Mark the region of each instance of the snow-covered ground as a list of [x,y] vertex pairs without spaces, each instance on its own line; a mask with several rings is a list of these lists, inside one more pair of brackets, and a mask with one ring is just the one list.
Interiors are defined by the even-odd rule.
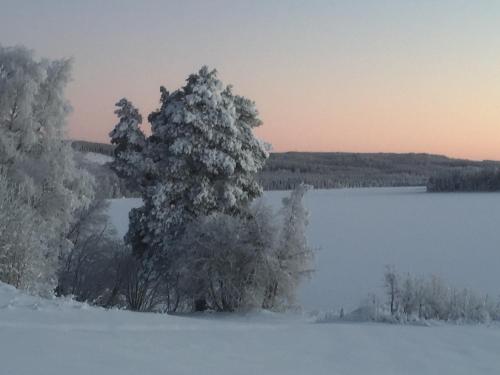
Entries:
[[88,152],[82,153],[84,158],[87,162],[94,163],[99,165],[103,165],[113,160],[113,158],[107,155],[102,154],[98,153]]
[[379,324],[317,324],[305,317],[262,313],[231,316],[223,315],[175,316],[100,309],[66,300],[46,300],[27,296],[0,282],[0,375],[30,375],[34,374],[73,375],[105,374],[110,375],[194,374],[243,375],[248,374],[383,375],[467,375],[498,374],[500,369],[500,327],[442,325],[431,327],[403,326]]
[[[301,290],[301,302],[306,310],[337,310],[342,306],[348,310],[356,307],[370,292],[381,293],[384,268],[387,264],[395,265],[401,273],[410,272],[416,275],[437,274],[449,284],[458,287],[467,287],[495,298],[500,295],[500,193],[425,193],[425,187],[406,188],[385,188],[318,190],[308,192],[304,202],[311,212],[308,236],[311,244],[318,249],[316,259],[316,271],[311,280]],[[110,210],[112,218],[121,236],[125,233],[128,225],[128,210],[140,204],[140,200],[112,200]],[[287,196],[288,192],[266,192],[264,199],[278,210],[282,196]]]
[[[176,316],[101,309],[63,299],[46,300],[26,295],[0,282],[0,375],[63,374],[80,375],[97,374],[115,375],[140,374],[239,374],[418,375],[488,375],[500,373],[500,326],[438,324],[429,327],[364,323],[317,323],[307,315],[291,315],[262,312],[234,315],[213,314]],[[305,201],[312,214],[309,232],[311,243],[319,248],[316,264],[317,272],[302,291],[301,299],[307,310],[318,308],[326,309],[357,304],[364,295],[379,288],[384,264],[395,263],[401,270],[417,273],[436,272],[458,285],[469,286],[493,294],[500,289],[500,253],[497,249],[500,238],[496,223],[500,222],[500,196],[496,194],[426,194],[419,188],[401,189],[358,189],[309,192]],[[121,236],[126,232],[128,211],[139,204],[140,200],[113,200],[109,212]],[[278,208],[283,192],[265,193],[269,203]]]

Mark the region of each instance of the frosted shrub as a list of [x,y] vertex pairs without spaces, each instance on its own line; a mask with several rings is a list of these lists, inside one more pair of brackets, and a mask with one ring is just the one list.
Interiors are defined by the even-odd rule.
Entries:
[[283,208],[277,220],[271,209],[260,202],[252,206],[246,215],[238,216],[216,213],[196,219],[187,226],[181,245],[181,254],[182,284],[186,286],[185,295],[194,300],[203,300],[209,308],[219,311],[232,311],[251,308],[264,308],[278,310],[293,306],[296,302],[295,295],[300,282],[312,271],[312,251],[305,238],[305,231],[307,223],[307,213],[302,204],[302,197],[309,187],[301,185],[283,200]]
[[[490,320],[499,318],[500,306],[492,301],[488,296],[481,295],[467,289],[460,290],[448,286],[443,280],[436,276],[428,278],[419,278],[408,274],[404,276],[399,275],[393,267],[388,267],[385,275],[388,300],[387,304],[390,315],[400,321],[419,320],[437,320],[471,322],[486,322]],[[394,280],[388,283],[387,280]]]
[[245,217],[216,213],[193,221],[187,228],[182,243],[182,281],[186,288],[185,292],[187,296],[195,301],[205,301],[206,307],[219,311],[233,311],[244,308],[261,307],[270,272],[270,254],[275,238],[272,231],[273,225],[269,211],[262,213],[253,210]]
[[186,257],[184,263],[183,281],[187,288],[186,292],[196,301],[204,300],[209,308],[220,311],[233,311],[245,305],[259,305],[259,299],[252,301],[252,295],[257,288],[259,264],[263,257],[258,254],[264,252],[263,248],[258,248],[258,239],[250,238],[246,222],[240,218],[218,213],[194,221],[187,229],[184,245]]

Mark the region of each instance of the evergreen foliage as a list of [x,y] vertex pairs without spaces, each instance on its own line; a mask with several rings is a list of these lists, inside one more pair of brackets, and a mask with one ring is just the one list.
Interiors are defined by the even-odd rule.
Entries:
[[151,136],[144,137],[139,128],[141,118],[137,110],[125,99],[120,100],[116,113],[120,120],[110,135],[117,146],[112,166],[120,176],[137,181],[144,205],[132,211],[126,240],[139,261],[131,300],[134,309],[150,309],[161,303],[168,310],[209,308],[221,311],[234,311],[242,308],[257,307],[276,308],[294,303],[294,293],[300,280],[310,269],[311,252],[305,240],[306,212],[300,203],[308,187],[302,185],[284,202],[283,225],[277,231],[272,212],[261,205],[251,205],[263,192],[256,178],[268,157],[266,145],[253,136],[253,130],[261,124],[255,104],[249,99],[233,94],[231,86],[225,86],[217,77],[217,72],[204,67],[197,73],[189,76],[185,86],[171,93],[162,87],[159,108],[148,116],[151,127]]
[[489,168],[478,171],[457,171],[434,176],[430,178],[427,184],[427,191],[432,192],[471,192],[478,191],[487,192],[500,191],[500,171],[496,168]]

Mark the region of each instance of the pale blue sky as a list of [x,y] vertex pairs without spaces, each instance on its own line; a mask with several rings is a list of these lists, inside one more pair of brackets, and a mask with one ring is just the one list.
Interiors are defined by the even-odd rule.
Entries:
[[186,76],[204,64],[217,68],[225,82],[234,84],[236,91],[255,100],[265,124],[258,134],[275,145],[277,150],[370,151],[422,151],[474,158],[500,158],[500,1],[449,0],[445,1],[376,0],[342,1],[143,1],[119,0],[112,1],[0,0],[0,43],[4,45],[22,44],[36,50],[39,56],[75,58],[74,79],[68,93],[75,109],[70,119],[70,136],[103,141],[114,123],[113,104],[124,95],[137,104],[145,114],[156,106],[161,83],[171,90],[181,85]]

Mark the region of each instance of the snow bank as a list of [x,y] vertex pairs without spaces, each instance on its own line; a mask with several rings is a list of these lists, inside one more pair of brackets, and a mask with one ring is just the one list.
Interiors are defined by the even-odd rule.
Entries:
[[18,290],[10,285],[0,282],[0,312],[11,311],[45,311],[49,312],[54,311],[69,310],[73,309],[84,310],[90,308],[88,304],[77,302],[69,298],[49,298],[49,299],[36,296],[32,296]]

